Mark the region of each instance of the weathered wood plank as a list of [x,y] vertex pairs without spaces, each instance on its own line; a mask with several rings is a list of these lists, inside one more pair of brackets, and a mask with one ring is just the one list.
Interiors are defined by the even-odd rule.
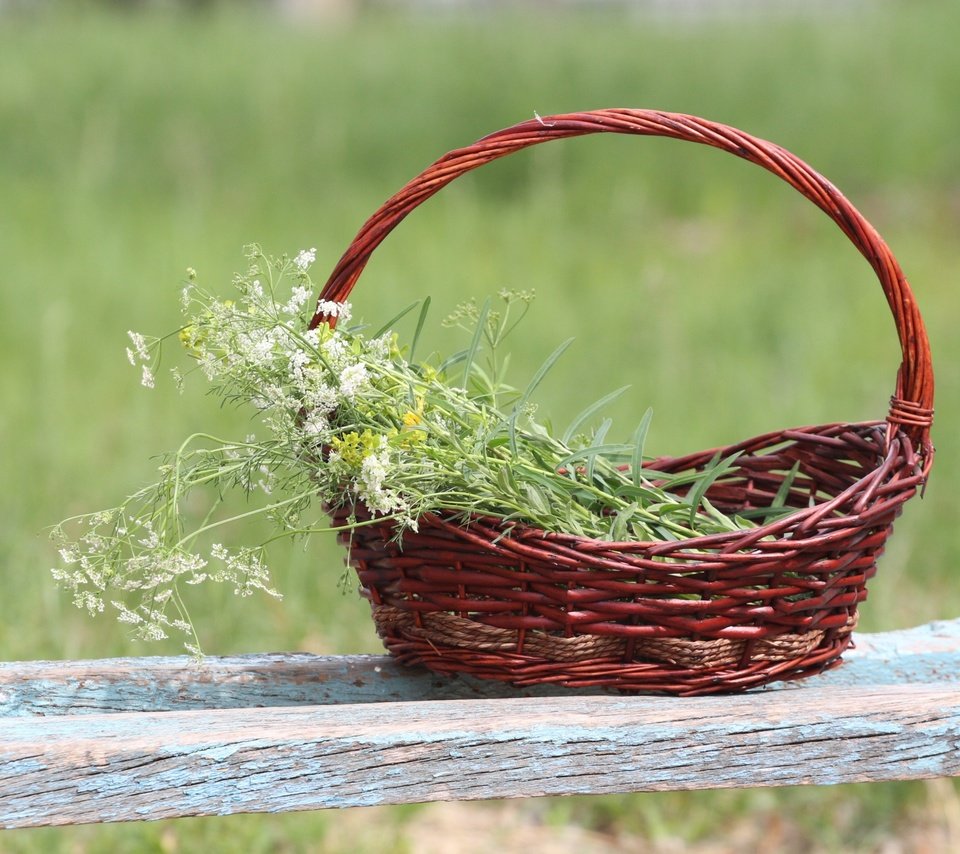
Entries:
[[834,783],[960,775],[960,690],[953,684],[861,687],[815,687],[800,691],[768,691],[750,695],[685,699],[600,696],[355,704],[340,706],[11,718],[4,721],[0,746],[0,826],[13,827],[430,801],[566,794]]
[[435,700],[598,693],[586,691],[574,692],[550,686],[522,689],[479,679],[439,676],[420,668],[403,667],[387,656],[364,655],[328,657],[299,653],[208,657],[199,662],[185,656],[91,661],[36,662],[0,664],[0,718],[30,715],[93,714],[112,712],[296,706],[399,701],[422,699]]
[[[523,696],[588,695],[602,693],[545,687],[519,690],[497,683],[462,677],[450,678],[437,676],[420,669],[401,667],[386,656],[354,656],[326,657],[303,654],[210,657],[198,663],[188,657],[120,659],[67,662],[27,662],[0,664],[0,718],[29,715],[93,714],[112,711],[175,710],[293,706],[416,700],[472,699]],[[764,689],[865,685],[939,684],[960,682],[960,620],[938,622],[908,630],[856,635],[857,648],[848,652],[842,666],[807,681]]]
[[400,667],[382,656],[321,657],[306,655],[247,656],[209,659],[167,658],[3,664],[0,672],[0,826],[14,827],[457,799],[909,779],[960,774],[960,626],[960,620],[876,635],[860,635],[844,666],[815,678],[734,697],[693,698],[627,697],[543,689],[524,691],[472,679],[446,678]]

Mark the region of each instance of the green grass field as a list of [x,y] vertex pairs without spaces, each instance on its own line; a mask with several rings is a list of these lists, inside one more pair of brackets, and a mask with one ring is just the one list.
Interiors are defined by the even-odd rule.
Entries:
[[[179,288],[186,266],[225,290],[250,240],[277,254],[317,246],[316,278],[332,266],[366,216],[401,184],[444,151],[531,115],[613,106],[650,107],[701,114],[784,144],[830,177],[883,233],[902,262],[926,316],[938,371],[937,462],[927,496],[904,513],[862,612],[862,629],[895,628],[960,614],[955,486],[960,480],[960,343],[955,281],[960,262],[960,62],[955,58],[960,6],[887,2],[812,16],[673,20],[607,9],[544,15],[375,12],[309,26],[251,12],[226,14],[59,12],[0,15],[0,573],[0,660],[178,653],[178,645],[136,646],[110,617],[91,622],[52,586],[45,528],[67,515],[110,505],[151,477],[154,456],[200,428],[243,437],[248,415],[219,409],[196,387],[181,399],[169,382],[146,392],[124,358],[127,329],[163,334],[177,325]],[[436,320],[466,295],[483,296],[505,286],[537,288],[539,296],[514,359],[520,380],[569,334],[578,339],[539,394],[541,411],[562,422],[604,391],[629,383],[632,387],[610,412],[626,438],[647,406],[655,408],[651,451],[673,453],[717,445],[786,426],[884,416],[899,358],[892,321],[870,269],[824,216],[765,172],[714,151],[662,140],[590,137],[525,151],[459,181],[410,217],[379,250],[355,293],[355,313],[383,321],[411,300],[432,294]],[[516,822],[541,825],[544,841],[584,827],[596,846],[615,841],[624,850],[732,849],[811,851],[947,850],[960,842],[960,800],[950,783],[542,800],[508,807]],[[431,807],[177,821],[157,824],[0,833],[0,851],[428,851]],[[202,590],[190,601],[208,653],[289,650],[368,653],[380,649],[363,603],[335,588],[343,559],[332,537],[272,555],[282,603]],[[506,805],[469,807],[496,827]],[[436,329],[430,342],[440,349],[450,342]]]

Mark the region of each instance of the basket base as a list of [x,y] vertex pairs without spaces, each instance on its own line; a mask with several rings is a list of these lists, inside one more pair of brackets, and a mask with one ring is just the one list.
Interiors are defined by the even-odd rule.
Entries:
[[[718,639],[700,641],[677,638],[648,641],[634,646],[634,661],[624,662],[625,641],[621,638],[590,636],[566,638],[544,637],[539,645],[535,633],[527,633],[522,654],[510,650],[516,648],[516,632],[498,629],[449,614],[427,614],[418,619],[413,613],[389,606],[372,605],[373,619],[386,648],[399,662],[412,666],[420,665],[436,673],[446,675],[465,675],[522,686],[549,684],[572,688],[613,688],[625,693],[661,693],[680,696],[741,692],[773,682],[803,678],[840,665],[843,652],[849,647],[856,622],[855,613],[843,629],[830,632],[815,631],[750,642]],[[557,641],[569,641],[564,650],[557,654]],[[540,645],[548,656],[535,654]]]

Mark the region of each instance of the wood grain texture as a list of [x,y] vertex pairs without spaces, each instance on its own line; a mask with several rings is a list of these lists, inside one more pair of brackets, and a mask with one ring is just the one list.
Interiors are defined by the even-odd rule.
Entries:
[[185,658],[121,659],[106,661],[0,664],[0,827],[16,827],[465,799],[875,781],[960,775],[960,620],[859,638],[846,666],[814,678],[731,697],[678,698],[532,690],[499,697],[510,690],[499,684],[446,678],[399,667],[380,656],[330,658],[302,655],[247,656],[196,661]]
[[242,709],[7,719],[0,744],[0,825],[12,827],[447,800],[527,796],[909,779],[960,774],[960,695],[955,686],[816,687],[807,691],[770,691],[751,696],[686,699],[611,696],[458,700],[250,710]]
[[[441,677],[419,668],[405,668],[386,656],[317,656],[304,653],[205,658],[201,663],[187,657],[161,657],[91,661],[23,662],[0,664],[0,718],[33,715],[70,715],[108,712],[273,707],[418,700],[471,699],[526,696],[590,696],[603,691],[575,691],[544,686],[521,689],[468,677]],[[805,690],[809,687],[960,683],[960,620],[938,622],[908,630],[856,635],[856,647],[844,656],[844,665],[806,681],[772,687]]]

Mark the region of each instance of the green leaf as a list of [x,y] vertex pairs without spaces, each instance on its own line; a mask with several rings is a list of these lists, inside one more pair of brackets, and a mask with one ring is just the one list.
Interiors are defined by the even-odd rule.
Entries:
[[429,309],[431,302],[431,297],[427,296],[422,304],[417,323],[410,347],[410,361],[412,362],[413,358]]
[[439,374],[443,374],[453,367],[461,362],[467,357],[467,350],[462,350],[451,355],[440,364],[437,370]]
[[517,404],[518,408],[528,401],[530,396],[556,362],[575,339],[572,337],[566,340],[552,352],[538,370],[526,388]]
[[567,445],[580,427],[584,423],[596,412],[618,397],[630,387],[628,386],[623,386],[607,394],[588,406],[577,415],[572,421],[561,438],[562,444]]
[[781,484],[770,507],[771,510],[781,509],[785,507],[788,496],[800,467],[800,462],[798,459],[794,464]]
[[512,453],[515,457],[518,453],[516,426],[516,422],[520,411],[519,408],[515,408],[507,421],[509,442]]
[[700,500],[707,516],[719,525],[723,530],[737,530],[737,525],[733,520],[719,510],[704,496]]
[[624,499],[635,499],[645,506],[651,503],[659,501],[662,497],[662,492],[644,485],[636,486],[631,483],[621,482],[612,484],[612,491],[616,497]]
[[631,463],[631,473],[633,482],[635,486],[640,486],[643,478],[643,471],[642,467],[643,457],[643,451],[647,435],[653,414],[652,408],[648,408],[641,420],[634,434],[633,439],[634,448]]
[[616,542],[621,542],[625,540],[628,533],[628,526],[634,514],[639,508],[639,504],[634,503],[620,510],[615,514],[611,527],[609,536],[611,541]]
[[551,509],[548,501],[540,489],[533,484],[527,483],[525,486],[525,490],[529,504],[533,511],[542,515],[547,516],[551,515]]
[[581,449],[571,453],[559,461],[556,465],[556,469],[567,468],[569,463],[601,454],[623,453],[631,451],[633,446],[628,444],[608,444],[593,446]]
[[517,492],[517,487],[512,475],[511,468],[509,465],[503,465],[497,472],[496,479],[497,485],[505,495],[515,495]]
[[[601,446],[612,424],[612,418],[606,418],[602,423],[595,433],[591,442],[592,446]],[[597,459],[597,454],[588,457],[586,474],[588,483],[592,483],[594,478],[594,472]]]
[[[403,309],[389,321],[377,330],[371,337],[374,339],[379,337],[388,331],[401,319],[415,308],[420,302],[414,302]],[[427,304],[429,301],[429,296],[427,299]]]
[[702,472],[693,489],[686,495],[685,502],[690,504],[689,521],[690,527],[694,526],[698,509],[703,498],[713,483],[732,468],[742,452],[737,451],[723,460]]
[[473,336],[465,357],[463,380],[462,384],[464,388],[468,388],[469,380],[471,369],[485,329],[486,321],[490,308],[490,298],[488,297],[484,302],[479,314]]
[[483,396],[492,401],[495,396],[495,391],[493,383],[490,377],[484,369],[478,364],[474,364],[472,368],[472,372],[475,378],[476,386]]

